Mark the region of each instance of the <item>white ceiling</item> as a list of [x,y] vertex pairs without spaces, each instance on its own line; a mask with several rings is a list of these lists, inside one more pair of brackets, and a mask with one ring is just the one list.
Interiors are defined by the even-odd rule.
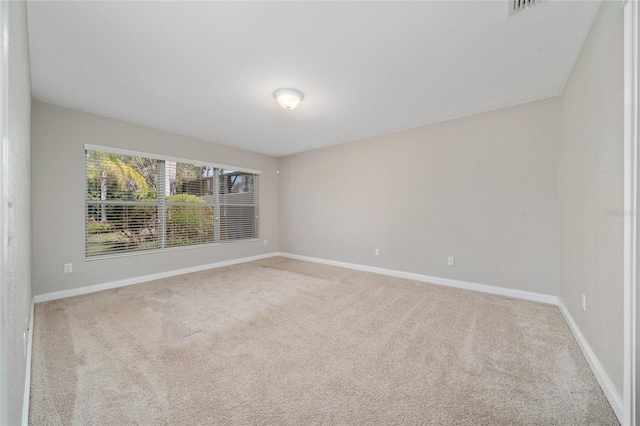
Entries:
[[[508,1],[475,1],[449,2],[103,2],[29,1],[28,8],[33,98],[39,100],[262,153],[280,156],[350,141],[559,94],[565,82],[600,3],[545,0],[527,11],[508,17]],[[288,112],[277,106],[272,93],[283,86],[300,89],[306,97],[297,109]]]

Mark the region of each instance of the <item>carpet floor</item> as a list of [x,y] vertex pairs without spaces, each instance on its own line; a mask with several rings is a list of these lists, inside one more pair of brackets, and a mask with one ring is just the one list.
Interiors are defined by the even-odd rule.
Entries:
[[529,425],[614,425],[619,423],[556,306],[468,291],[324,265],[281,258],[270,258],[36,305],[29,423],[33,425],[75,425],[338,424]]

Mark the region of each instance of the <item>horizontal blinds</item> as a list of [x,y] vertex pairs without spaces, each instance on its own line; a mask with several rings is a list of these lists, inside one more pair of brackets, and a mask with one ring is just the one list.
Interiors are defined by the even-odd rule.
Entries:
[[85,243],[86,257],[155,249],[159,248],[157,176],[158,162],[154,159],[129,155],[87,150],[85,154],[86,158],[86,193],[85,214],[86,222]]
[[150,158],[137,155],[86,150],[86,223],[85,244],[87,257],[214,243],[259,238],[259,175],[250,172],[224,169],[207,165]]
[[165,247],[175,247],[211,243],[215,242],[214,223],[214,176],[216,169],[209,166],[173,161],[164,161],[165,221]]
[[222,169],[220,173],[220,237],[221,241],[231,241],[258,237],[259,211],[258,197],[259,187],[259,176],[247,173]]
[[[158,210],[157,205],[145,205],[87,202],[86,207],[87,222],[86,229],[86,256],[92,256],[155,249],[159,249],[157,224]],[[107,217],[107,221],[94,220],[102,216]]]

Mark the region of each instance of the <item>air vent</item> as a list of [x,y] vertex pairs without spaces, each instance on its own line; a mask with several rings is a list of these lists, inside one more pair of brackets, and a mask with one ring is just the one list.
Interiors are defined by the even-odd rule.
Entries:
[[512,15],[518,12],[525,11],[530,7],[537,4],[542,0],[509,0],[509,14]]

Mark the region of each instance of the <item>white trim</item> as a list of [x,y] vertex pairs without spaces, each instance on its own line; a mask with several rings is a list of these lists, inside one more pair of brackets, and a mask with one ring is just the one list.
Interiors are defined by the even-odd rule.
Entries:
[[154,254],[176,251],[207,248],[218,247],[246,243],[253,243],[260,242],[261,238],[250,238],[252,239],[232,240],[214,243],[200,244],[163,248],[165,249],[136,250],[121,252],[116,252],[107,254],[97,255],[89,257],[85,257],[85,261],[90,262],[103,260],[141,255]]
[[35,298],[32,298],[30,316],[28,328],[28,340],[26,356],[26,368],[24,390],[22,421],[22,426],[28,426],[28,421],[30,398],[31,369],[31,365],[33,338],[34,318],[35,302]]
[[638,130],[639,98],[638,81],[639,75],[638,52],[640,42],[638,33],[639,9],[637,1],[623,2],[624,10],[624,212],[624,294],[623,298],[624,308],[623,394],[623,416],[620,421],[624,425],[636,425],[638,421],[637,402],[638,395],[637,346],[639,342],[637,321],[638,287],[637,259],[639,248],[637,215],[638,211],[638,192],[640,185],[638,178]]
[[191,267],[131,278],[103,283],[84,287],[36,295],[34,298],[36,303],[38,303],[66,298],[116,288],[127,286],[179,275],[243,263],[278,256],[277,252],[235,259]]
[[133,150],[110,147],[101,146],[89,144],[84,144],[84,150],[108,152],[116,154],[145,157],[155,159],[167,161],[184,162],[199,165],[204,165],[222,169],[231,170],[256,174],[261,174],[262,171],[251,169],[216,163],[209,162],[201,160],[196,160],[150,153],[142,152]]
[[558,304],[558,297],[550,295],[506,288],[451,279],[406,272],[343,262],[285,253],[279,253],[279,256],[294,259],[330,265],[391,276],[409,279],[434,284],[464,289],[486,293],[504,296],[556,305]]
[[185,268],[115,281],[79,288],[35,295],[35,303],[39,303],[126,286],[179,275],[243,263],[278,256],[294,259],[330,265],[403,278],[440,285],[476,291],[555,305],[558,305],[558,297],[550,295],[469,282],[381,268],[317,258],[273,251],[272,253],[242,258]]
[[590,347],[565,305],[560,301],[558,305],[560,311],[563,315],[570,329],[598,382],[618,419],[621,420],[623,413],[622,400],[613,383],[608,376],[599,361],[597,357]]

